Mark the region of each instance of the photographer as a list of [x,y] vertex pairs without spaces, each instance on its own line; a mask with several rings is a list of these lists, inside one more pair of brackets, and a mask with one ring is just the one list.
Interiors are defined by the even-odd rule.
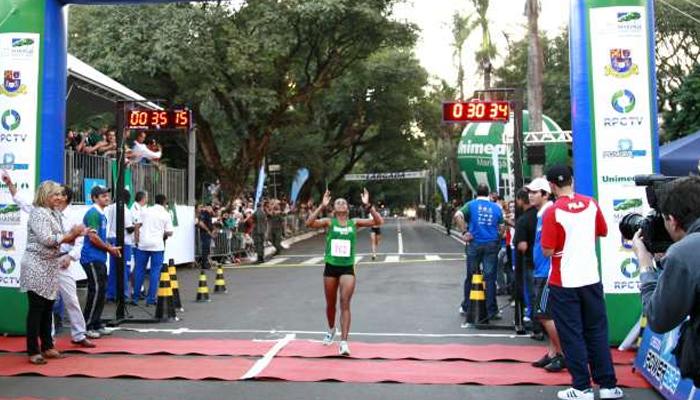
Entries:
[[637,232],[633,240],[633,249],[639,262],[642,300],[649,327],[658,334],[668,332],[690,317],[689,321],[681,330],[681,337],[675,352],[683,377],[693,379],[696,386],[700,385],[700,263],[697,256],[700,243],[700,177],[696,176],[677,179],[666,184],[660,198],[659,210],[663,217],[665,227],[674,243],[668,249],[660,263],[662,271],[655,268],[653,256],[644,244],[641,230]]

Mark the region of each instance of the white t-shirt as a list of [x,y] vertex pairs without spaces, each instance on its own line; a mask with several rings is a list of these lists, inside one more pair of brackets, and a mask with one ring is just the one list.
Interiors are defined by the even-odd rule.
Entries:
[[[116,238],[116,227],[117,223],[116,218],[116,203],[113,203],[105,208],[105,215],[107,219],[108,226],[107,231],[107,238]],[[134,228],[134,218],[132,213],[130,209],[124,204],[124,224],[125,230],[124,243],[126,245],[133,245],[134,243],[133,233],[127,233],[126,228]]]
[[145,209],[141,213],[141,226],[139,232],[139,240],[138,249],[146,251],[165,251],[164,236],[165,232],[173,232],[174,230],[170,213],[161,205],[157,204],[153,206]]
[[144,158],[148,160],[160,159],[162,155],[160,151],[156,152],[151,151],[145,144],[141,143],[135,141],[131,150],[130,160],[135,163],[139,162]]

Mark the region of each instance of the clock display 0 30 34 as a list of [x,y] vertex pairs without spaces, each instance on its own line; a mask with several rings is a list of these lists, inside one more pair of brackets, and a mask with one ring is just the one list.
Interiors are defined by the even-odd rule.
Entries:
[[479,101],[461,102],[455,101],[453,102],[443,102],[443,122],[449,122],[453,123],[464,122],[500,122],[505,123],[509,120],[511,109],[509,101]]
[[183,108],[181,109],[155,110],[137,109],[126,111],[125,120],[125,129],[136,130],[157,130],[180,129],[189,129],[191,126],[191,112],[187,109]]

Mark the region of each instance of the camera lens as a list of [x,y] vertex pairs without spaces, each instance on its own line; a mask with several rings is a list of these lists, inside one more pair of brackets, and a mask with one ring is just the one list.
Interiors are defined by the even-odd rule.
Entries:
[[641,227],[645,219],[642,215],[635,213],[630,213],[623,217],[619,224],[619,229],[621,234],[624,239],[628,240],[632,240],[635,234]]

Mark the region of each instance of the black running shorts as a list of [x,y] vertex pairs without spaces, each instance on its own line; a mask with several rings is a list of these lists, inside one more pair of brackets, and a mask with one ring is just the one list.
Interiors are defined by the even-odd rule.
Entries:
[[323,275],[325,277],[331,277],[338,278],[343,275],[355,275],[354,266],[337,266],[330,264],[326,263]]
[[373,233],[374,233],[378,235],[381,235],[381,231],[380,227],[371,227],[372,234]]

